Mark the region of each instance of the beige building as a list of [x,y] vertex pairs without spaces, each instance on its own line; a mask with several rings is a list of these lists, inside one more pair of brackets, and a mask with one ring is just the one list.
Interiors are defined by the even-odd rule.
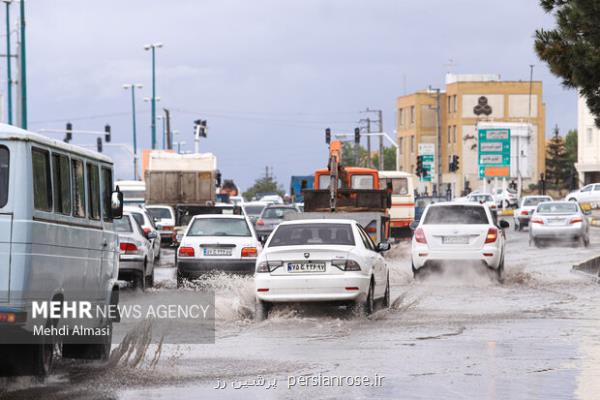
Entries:
[[583,97],[579,96],[578,103],[578,124],[577,128],[578,136],[578,154],[576,168],[578,172],[580,185],[585,185],[592,183],[600,182],[600,129],[597,128],[594,121],[594,116],[592,116]]
[[[514,81],[501,81],[499,75],[458,75],[448,74],[446,78],[446,87],[440,94],[441,166],[441,178],[444,192],[449,183],[454,195],[459,195],[468,184],[471,189],[477,189],[480,185],[477,157],[477,131],[476,127],[479,122],[507,122],[531,124],[531,134],[526,139],[528,155],[534,162],[523,182],[524,186],[537,181],[539,175],[545,168],[544,146],[545,124],[544,105],[542,99],[542,81]],[[437,93],[433,91],[422,91],[397,98],[397,134],[401,152],[400,161],[401,170],[415,172],[418,143],[434,143],[436,147],[436,160],[438,155],[436,104]],[[459,156],[459,166],[457,171],[451,172],[449,166],[453,155]],[[437,170],[433,177],[435,183],[437,175]]]

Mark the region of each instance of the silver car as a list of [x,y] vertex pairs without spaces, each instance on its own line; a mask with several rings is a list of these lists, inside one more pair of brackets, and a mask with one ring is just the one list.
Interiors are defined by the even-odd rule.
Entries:
[[150,232],[146,235],[139,224],[131,213],[124,213],[122,219],[114,221],[114,227],[119,236],[120,248],[119,280],[130,281],[134,288],[141,288],[152,287],[154,283],[154,263],[152,239],[156,238],[156,232]]
[[565,241],[565,240],[578,242],[587,247],[589,244],[589,224],[586,215],[581,209],[578,203],[567,201],[552,201],[539,204],[531,217],[529,231],[530,245],[541,246],[543,241]]
[[300,213],[300,210],[294,205],[285,205],[271,204],[264,208],[259,218],[255,224],[255,230],[258,236],[266,239],[283,220],[286,215]]
[[531,196],[524,196],[519,207],[519,208],[514,211],[514,228],[519,231],[528,226],[531,216],[534,212],[537,206],[541,203],[546,202],[553,201],[552,197],[545,195],[535,195]]

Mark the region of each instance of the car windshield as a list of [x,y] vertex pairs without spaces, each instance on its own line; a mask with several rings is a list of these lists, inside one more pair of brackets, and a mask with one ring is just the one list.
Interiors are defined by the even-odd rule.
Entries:
[[167,208],[156,208],[152,207],[154,208],[147,208],[148,213],[154,218],[159,219],[171,219],[172,217],[170,210]]
[[264,210],[262,217],[264,219],[283,219],[285,215],[294,214],[292,213],[297,213],[298,211],[292,208],[268,208]]
[[433,225],[478,224],[487,224],[489,223],[487,215],[484,208],[480,206],[471,206],[450,205],[446,206],[434,206],[428,209],[423,225]]
[[237,218],[196,218],[193,222],[187,234],[189,236],[211,236],[228,237],[232,236],[245,237],[251,236],[251,232],[245,220]]
[[0,208],[5,206],[7,202],[8,198],[9,180],[9,151],[5,146],[0,146]]
[[550,201],[550,199],[543,197],[529,197],[531,198],[526,198],[523,203],[523,206],[536,206],[541,203]]
[[248,206],[244,206],[244,209],[247,215],[257,216],[261,214],[261,213],[265,207],[264,205],[250,205]]
[[351,180],[351,188],[354,189],[373,189],[373,176],[371,175],[359,174],[355,175],[352,175]]
[[116,232],[123,233],[129,233],[133,232],[132,226],[131,223],[130,218],[126,216],[123,216],[123,218],[113,220],[114,228]]
[[278,227],[269,243],[269,247],[284,246],[324,245],[347,245],[351,246],[355,245],[351,225],[349,224],[330,224],[320,223],[306,224],[298,224],[282,225]]
[[550,214],[577,213],[577,205],[573,203],[553,203],[547,202],[549,203],[544,203],[539,205],[537,209],[537,213]]

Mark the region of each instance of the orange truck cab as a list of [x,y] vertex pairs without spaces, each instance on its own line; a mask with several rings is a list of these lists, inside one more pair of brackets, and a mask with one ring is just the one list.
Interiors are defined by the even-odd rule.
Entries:
[[[343,167],[343,172],[338,179],[338,188],[343,189],[379,189],[380,185],[378,171],[374,169],[357,167]],[[325,189],[329,188],[330,178],[330,171],[326,168],[316,170],[315,175],[314,189]]]

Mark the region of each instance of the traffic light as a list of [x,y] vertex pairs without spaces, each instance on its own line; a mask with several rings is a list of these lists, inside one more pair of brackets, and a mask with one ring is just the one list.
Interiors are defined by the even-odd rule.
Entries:
[[72,139],[72,125],[69,121],[66,125],[66,134],[64,140],[64,142],[69,143]]
[[325,131],[326,144],[328,144],[329,145],[331,141],[331,130],[330,128],[326,128]]
[[195,136],[200,137],[202,137],[206,138],[207,136],[207,122],[208,121],[199,119],[194,121],[194,132]]
[[97,150],[98,152],[102,152],[103,148],[102,139],[101,137],[97,137]]
[[421,156],[417,156],[417,160],[416,173],[417,176],[421,177],[423,173],[423,157]]
[[360,130],[359,128],[355,128],[354,131],[354,141],[357,146],[360,142]]
[[105,141],[106,143],[110,143],[111,141],[111,129],[110,125],[106,124],[105,127]]
[[458,171],[459,169],[459,157],[458,155],[454,155],[453,158],[453,163],[454,171]]

